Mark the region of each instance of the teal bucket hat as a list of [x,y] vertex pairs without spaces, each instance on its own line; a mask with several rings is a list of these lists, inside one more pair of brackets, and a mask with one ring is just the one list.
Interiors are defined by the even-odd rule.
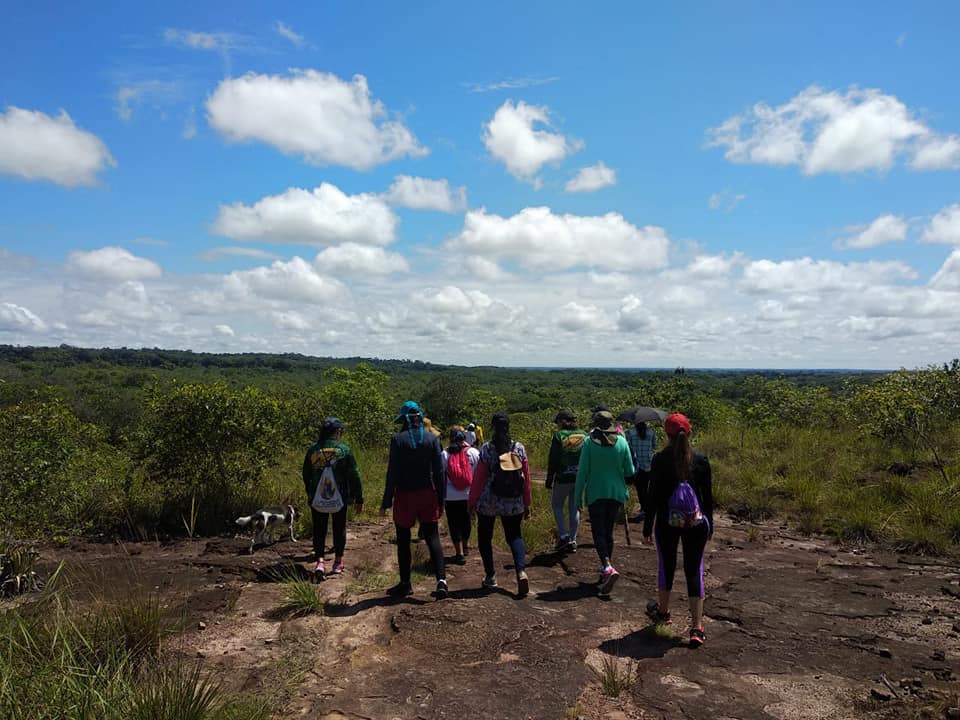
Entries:
[[404,402],[400,409],[399,413],[395,420],[396,423],[400,423],[404,422],[408,415],[415,414],[422,416],[423,412],[420,406],[416,401],[409,400]]

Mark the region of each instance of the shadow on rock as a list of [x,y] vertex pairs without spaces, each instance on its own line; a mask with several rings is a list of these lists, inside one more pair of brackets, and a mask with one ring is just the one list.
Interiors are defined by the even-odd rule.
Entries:
[[599,651],[615,656],[627,657],[637,660],[643,659],[662,658],[670,650],[682,645],[681,639],[672,636],[666,637],[658,633],[653,625],[646,627],[628,634],[620,638],[616,638],[605,641],[598,646]]
[[397,598],[387,596],[379,596],[364,599],[352,604],[330,601],[325,604],[325,614],[332,617],[351,617],[371,608],[378,607],[410,605],[419,606],[431,604],[437,601],[420,599],[412,596]]
[[576,586],[558,586],[555,590],[537,593],[537,600],[551,602],[560,602],[573,601],[590,597],[597,597],[597,584],[588,582],[578,582]]

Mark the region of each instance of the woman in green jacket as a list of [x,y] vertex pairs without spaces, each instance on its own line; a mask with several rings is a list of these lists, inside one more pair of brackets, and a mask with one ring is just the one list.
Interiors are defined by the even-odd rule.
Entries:
[[[361,478],[355,457],[350,447],[342,441],[345,426],[337,417],[328,417],[322,422],[317,443],[308,449],[303,464],[303,479],[313,520],[313,546],[316,557],[315,575],[318,580],[325,580],[326,570],[324,557],[327,532],[330,516],[333,520],[333,538],[334,562],[331,575],[341,575],[344,569],[343,557],[346,543],[346,523],[348,507],[352,502],[358,514],[363,508],[363,498]],[[341,496],[342,508],[317,510],[317,491],[326,468],[332,470],[336,492]]]
[[585,494],[589,513],[594,544],[601,562],[601,570],[598,588],[600,596],[607,596],[620,575],[611,563],[613,547],[613,532],[616,521],[628,496],[626,481],[635,472],[628,444],[623,436],[613,428],[614,419],[610,411],[602,410],[595,413],[592,420],[593,427],[587,440],[583,444],[578,468],[575,495],[578,508],[582,507]]

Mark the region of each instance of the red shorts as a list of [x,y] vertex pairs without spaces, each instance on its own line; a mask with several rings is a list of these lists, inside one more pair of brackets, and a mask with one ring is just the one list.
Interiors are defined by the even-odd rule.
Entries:
[[412,528],[417,521],[421,523],[434,523],[439,521],[440,515],[440,509],[436,492],[431,488],[412,491],[397,491],[393,505],[393,519],[396,525],[401,528]]

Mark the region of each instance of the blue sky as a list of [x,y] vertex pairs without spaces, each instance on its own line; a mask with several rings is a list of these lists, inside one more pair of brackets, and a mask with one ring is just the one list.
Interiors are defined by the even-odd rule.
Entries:
[[960,95],[955,91],[960,54],[953,35],[960,13],[955,3],[896,4],[738,3],[607,4],[600,10],[575,3],[492,3],[466,8],[447,3],[202,3],[36,3],[9,11],[0,34],[0,343],[189,348],[199,351],[290,351],[316,355],[400,357],[462,364],[759,367],[913,367],[952,358],[960,325]]

